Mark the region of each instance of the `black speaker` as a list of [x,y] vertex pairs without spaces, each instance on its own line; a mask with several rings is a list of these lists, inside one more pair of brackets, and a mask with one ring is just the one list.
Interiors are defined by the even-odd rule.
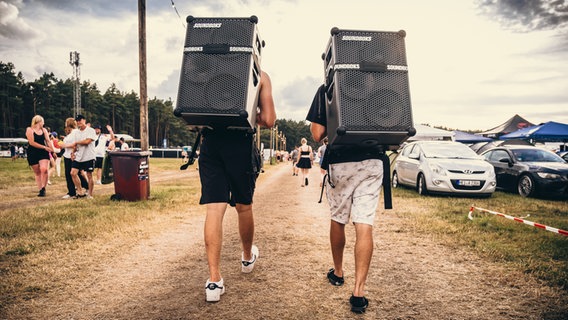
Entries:
[[381,146],[397,146],[416,133],[413,125],[405,45],[404,40],[406,35],[404,31],[393,32],[375,31],[341,30],[333,27],[329,42],[323,55],[326,91],[327,133],[330,146],[355,145],[364,147]]
[[196,18],[192,16],[187,16],[187,27],[178,92],[177,104],[174,113],[177,117],[182,117],[191,128],[236,128],[253,129],[255,124],[259,90],[261,53],[264,43],[260,38],[257,28],[258,19],[255,15],[248,18]]

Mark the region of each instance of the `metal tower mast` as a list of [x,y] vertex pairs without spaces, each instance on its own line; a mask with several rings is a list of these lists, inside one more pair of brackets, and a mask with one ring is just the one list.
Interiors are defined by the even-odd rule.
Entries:
[[74,97],[73,101],[74,109],[74,117],[81,113],[81,98],[80,75],[80,60],[78,52],[74,51],[75,52],[70,52],[70,58],[69,62],[73,69],[73,76],[74,84],[73,89]]

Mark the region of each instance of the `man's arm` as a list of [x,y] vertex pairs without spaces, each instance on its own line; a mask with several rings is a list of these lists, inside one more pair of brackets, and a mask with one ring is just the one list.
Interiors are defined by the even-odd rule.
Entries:
[[313,139],[317,142],[319,142],[324,139],[327,135],[327,132],[326,127],[320,124],[313,122],[312,122],[310,126],[310,130],[312,134]]
[[260,80],[259,89],[259,99],[258,106],[260,110],[257,114],[256,119],[257,124],[270,128],[274,126],[276,119],[276,115],[274,103],[272,95],[272,87],[270,78],[267,73],[262,71]]

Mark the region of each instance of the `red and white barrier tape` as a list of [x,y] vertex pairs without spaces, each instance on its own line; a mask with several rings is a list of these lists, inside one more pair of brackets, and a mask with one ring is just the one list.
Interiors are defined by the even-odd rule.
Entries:
[[556,228],[533,222],[519,218],[493,211],[477,207],[472,206],[468,214],[468,218],[473,221],[473,218],[472,214],[475,208],[476,209],[485,212],[489,213],[509,219],[515,221],[519,222],[535,227],[546,230],[552,232],[564,235],[564,236],[568,236],[568,231]]

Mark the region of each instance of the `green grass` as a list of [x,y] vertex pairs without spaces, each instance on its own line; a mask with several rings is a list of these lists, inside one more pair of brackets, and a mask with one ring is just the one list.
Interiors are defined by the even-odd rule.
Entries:
[[413,221],[417,231],[433,235],[446,245],[470,249],[493,261],[507,264],[522,272],[530,274],[555,286],[568,290],[568,237],[474,209],[473,220],[468,220],[468,213],[472,205],[476,207],[498,212],[564,230],[568,230],[568,201],[528,198],[523,198],[516,194],[497,191],[491,198],[485,199],[431,196],[421,198],[414,190],[396,188],[392,196],[418,200],[424,203],[425,211],[404,213]]
[[[490,198],[484,199],[417,195],[416,191],[404,188],[393,189],[393,196],[408,224],[416,232],[432,236],[445,245],[471,250],[492,261],[505,264],[515,269],[534,276],[550,284],[568,290],[568,237],[475,210],[473,222],[467,216],[471,205],[518,217],[531,216],[525,219],[568,231],[568,201],[522,198],[516,194],[497,192]],[[118,202],[108,201],[108,197],[97,197],[92,201],[59,201],[35,207],[11,208],[0,213],[0,278],[27,256],[55,249],[71,248],[79,241],[85,241],[128,229],[142,220],[150,220],[160,215],[171,217],[185,213],[190,206],[198,207],[199,187],[198,177],[190,179],[173,179],[152,185],[150,200],[137,202]],[[0,190],[9,197],[24,198],[27,194],[9,193],[11,188],[35,185],[33,174],[23,159],[13,163],[10,159],[0,159]],[[165,171],[178,170],[181,161],[177,159],[150,159],[150,174]],[[404,210],[404,203],[412,203],[417,210]],[[275,167],[267,164],[264,169],[269,172]]]

